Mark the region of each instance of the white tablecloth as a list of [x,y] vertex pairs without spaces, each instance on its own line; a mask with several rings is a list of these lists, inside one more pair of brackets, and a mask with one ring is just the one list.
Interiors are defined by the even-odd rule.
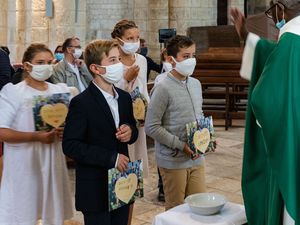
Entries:
[[218,214],[207,216],[203,216],[196,214],[192,213],[188,205],[189,204],[183,204],[158,215],[154,219],[152,225],[239,225],[243,224],[247,222],[245,212],[244,206],[238,204],[227,202],[223,208]]

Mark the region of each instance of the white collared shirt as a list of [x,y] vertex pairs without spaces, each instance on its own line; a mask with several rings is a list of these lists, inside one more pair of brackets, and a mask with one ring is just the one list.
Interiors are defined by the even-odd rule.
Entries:
[[112,114],[115,124],[116,128],[120,127],[119,126],[120,119],[119,119],[118,102],[119,95],[118,94],[114,87],[113,88],[114,96],[113,96],[107,92],[102,89],[93,81],[94,85],[99,89],[105,98],[110,108],[110,110]]
[[[110,110],[112,114],[115,124],[116,128],[120,127],[119,126],[120,118],[119,120],[118,102],[119,95],[118,94],[113,85],[113,88],[114,96],[113,96],[107,92],[102,89],[93,81],[94,85],[99,89],[105,98],[110,108]],[[119,160],[119,154],[117,154],[117,158],[115,164],[115,168],[117,168],[118,158]]]
[[82,92],[86,89],[85,88],[81,80],[79,70],[77,65],[75,63],[74,65],[68,62],[68,64],[72,70],[73,70],[76,75],[78,82],[79,88],[80,90],[78,91]]

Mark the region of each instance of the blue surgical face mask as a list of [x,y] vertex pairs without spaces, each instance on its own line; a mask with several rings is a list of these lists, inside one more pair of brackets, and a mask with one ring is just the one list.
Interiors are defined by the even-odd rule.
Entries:
[[276,25],[277,28],[280,29],[286,24],[286,22],[284,18],[282,20],[277,22]]
[[55,53],[55,57],[57,61],[61,61],[64,57],[64,54],[62,53]]
[[277,11],[278,13],[277,7],[278,7],[280,6],[276,5],[276,16],[277,20],[276,27],[280,30],[286,23],[285,19],[284,18],[284,9],[282,9],[283,11],[282,19],[280,22],[278,19]]

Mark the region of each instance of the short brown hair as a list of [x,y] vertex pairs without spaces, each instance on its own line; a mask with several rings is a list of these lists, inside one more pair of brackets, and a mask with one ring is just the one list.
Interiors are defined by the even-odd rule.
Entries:
[[102,60],[105,55],[108,56],[108,55],[112,48],[118,47],[118,43],[116,41],[112,40],[94,40],[87,45],[84,52],[84,60],[88,69],[90,73],[94,76],[93,72],[89,68],[91,64],[97,64],[101,63]]
[[36,44],[31,44],[26,50],[24,53],[22,61],[22,63],[27,62],[31,62],[35,55],[41,52],[49,52],[53,57],[53,53],[52,52],[46,45],[38,43],[34,43]]
[[180,50],[180,48],[187,48],[195,44],[195,42],[190,38],[186,36],[181,35],[177,35],[167,41],[167,47],[166,45],[167,54],[168,56],[172,56],[175,58]]
[[114,38],[118,38],[116,37],[121,38],[124,34],[125,30],[131,29],[134,28],[138,28],[138,26],[134,23],[136,22],[132,21],[124,19],[124,20],[119,21],[115,26],[113,32],[112,30],[111,37]]

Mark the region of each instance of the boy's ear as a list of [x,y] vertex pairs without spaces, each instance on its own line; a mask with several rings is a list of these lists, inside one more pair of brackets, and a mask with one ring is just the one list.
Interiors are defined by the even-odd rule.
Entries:
[[174,68],[176,64],[177,63],[173,60],[172,56],[166,56],[167,62],[171,63]]
[[94,64],[91,64],[89,67],[89,68],[92,72],[93,74],[97,75],[104,74],[105,73],[105,69]]

